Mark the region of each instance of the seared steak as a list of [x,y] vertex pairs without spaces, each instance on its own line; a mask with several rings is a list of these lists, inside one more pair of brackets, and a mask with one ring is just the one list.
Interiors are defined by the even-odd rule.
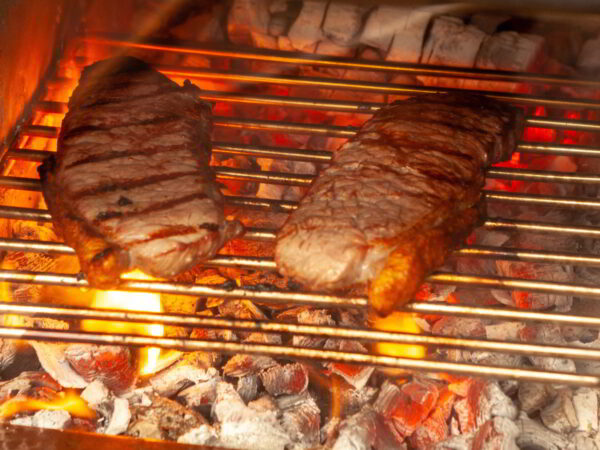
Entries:
[[65,242],[76,250],[82,268],[91,286],[108,289],[119,285],[119,275],[136,267],[155,277],[170,277],[214,255],[226,240],[240,233],[241,225],[224,220],[223,199],[209,165],[211,150],[211,105],[196,98],[198,89],[188,82],[182,88],[138,59],[128,57],[105,60],[86,67],[69,102],[69,110],[63,121],[58,141],[58,152],[40,167],[44,195],[58,232],[62,234]]
[[410,300],[428,273],[442,264],[451,250],[461,243],[478,223],[480,192],[484,182],[484,168],[493,163],[510,158],[523,127],[521,110],[481,96],[456,93],[425,95],[394,103],[383,108],[334,154],[332,164],[318,176],[303,199],[279,232],[275,255],[278,271],[312,289],[330,291],[366,284],[371,307],[381,314],[387,314],[396,306]]

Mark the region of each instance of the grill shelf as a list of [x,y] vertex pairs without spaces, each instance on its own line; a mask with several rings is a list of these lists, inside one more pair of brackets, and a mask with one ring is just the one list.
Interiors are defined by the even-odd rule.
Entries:
[[[391,342],[530,355],[600,360],[600,349],[410,334],[353,328],[301,325],[272,321],[264,322],[186,315],[115,311],[33,304],[0,303],[0,313],[62,318],[147,322],[171,325],[302,335],[312,335],[369,342]],[[587,386],[600,386],[600,376],[427,360],[417,360],[369,354],[277,345],[168,338],[24,328],[0,327],[0,337],[10,338],[85,342],[257,354],[322,361],[332,361],[467,375],[477,375]],[[78,38],[83,43],[257,61],[382,71],[423,75],[591,88],[600,89],[600,81],[589,78],[568,78],[559,76],[378,62],[254,49],[243,50],[208,46],[189,47],[153,42],[129,42],[101,35]],[[367,298],[281,290],[265,291],[224,286],[137,280],[125,280],[122,290],[154,292],[182,295],[248,299],[267,302],[339,308],[366,308]],[[436,88],[322,78],[197,69],[187,67],[157,66],[158,70],[169,76],[239,82],[354,90],[378,93],[413,94],[454,91],[448,88]],[[414,313],[553,323],[600,328],[600,317],[511,309],[442,304],[436,302],[408,304],[401,310]],[[561,294],[600,299],[600,287],[538,280],[435,272],[426,280],[434,283]],[[382,107],[381,103],[347,101],[212,91],[203,91],[200,98],[216,102],[241,103],[366,114],[372,114]],[[531,250],[472,245],[457,250],[454,255],[473,257],[600,267],[600,256],[590,254]],[[356,128],[327,125],[214,116],[214,126],[296,134],[304,134],[347,138],[354,135]],[[213,152],[323,163],[330,161],[331,153],[327,151],[222,142],[213,142]],[[523,205],[538,205],[596,211],[600,209],[600,200],[578,197],[562,197],[498,191],[484,191],[485,200]],[[489,178],[555,183],[600,184],[600,174],[554,172],[493,167],[486,172]],[[482,225],[488,229],[543,232],[600,239],[600,228],[528,221],[488,218]],[[300,186],[309,186],[314,176],[308,175],[214,167],[218,178]],[[600,110],[600,102],[588,99],[550,98],[524,94],[481,91],[484,95],[518,104],[584,110]],[[87,282],[74,274],[11,270],[0,270],[0,282],[87,287]],[[526,142],[520,142],[517,152],[537,154],[600,157],[600,147]],[[63,243],[17,239],[0,239],[0,251],[74,255],[74,251]],[[557,119],[531,116],[526,118],[527,126],[564,130],[600,132],[600,123],[576,119]],[[273,258],[219,255],[205,263],[209,266],[275,270]],[[228,196],[227,203],[246,208],[288,213],[296,208],[297,202]],[[46,210],[0,205],[0,218],[46,222],[52,219]],[[3,155],[3,161],[20,160],[40,162],[48,155],[47,151],[19,148],[14,143]],[[0,187],[40,192],[41,185],[38,179],[0,176]],[[59,128],[32,124],[30,120],[20,130],[20,136],[57,139]],[[55,101],[39,101],[33,108],[36,113],[65,114],[68,105]],[[247,229],[243,239],[274,240],[276,229],[253,227]],[[55,78],[46,87],[55,88],[74,80]]]

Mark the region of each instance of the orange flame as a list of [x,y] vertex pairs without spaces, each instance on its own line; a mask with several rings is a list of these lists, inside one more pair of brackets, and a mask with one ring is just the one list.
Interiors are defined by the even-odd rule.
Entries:
[[[400,312],[396,311],[386,317],[377,317],[372,320],[372,324],[373,328],[384,331],[402,332],[412,334],[420,334],[420,329],[414,319],[412,314]],[[425,346],[410,344],[386,343],[376,343],[374,349],[377,353],[382,355],[409,358],[420,359],[425,357],[427,350]]]
[[79,395],[76,391],[69,390],[58,393],[56,398],[50,400],[25,397],[21,398],[12,398],[0,405],[0,418],[8,418],[20,412],[29,412],[41,410],[64,410],[68,412],[73,416],[89,419],[96,419],[96,414]]
[[[162,312],[162,306],[160,298],[160,294],[117,291],[97,291],[91,305],[92,308],[105,309],[117,309],[133,311]],[[164,335],[164,326],[159,324],[145,324],[126,322],[110,322],[99,320],[84,320],[81,324],[82,329],[87,331],[102,332],[128,333],[160,337]],[[140,374],[145,375],[153,373],[157,370],[161,348],[152,347],[142,348],[140,355]],[[140,271],[136,270],[122,276],[127,279],[133,278],[151,280],[153,279]]]

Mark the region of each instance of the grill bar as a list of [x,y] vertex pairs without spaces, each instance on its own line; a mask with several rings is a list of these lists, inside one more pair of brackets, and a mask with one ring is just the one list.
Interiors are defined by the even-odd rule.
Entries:
[[[572,265],[598,267],[600,266],[600,257],[590,254],[526,250],[520,249],[474,245],[462,248],[454,252],[454,256],[476,257],[481,258],[543,263],[568,264]],[[0,238],[0,250],[56,254],[75,255],[74,249],[62,243],[46,241]],[[262,257],[219,255],[202,263],[206,265],[228,267],[241,267],[251,269],[276,270],[274,259]],[[243,237],[247,239],[253,239],[258,233],[261,240],[275,240],[275,234],[272,230],[254,229]]]
[[568,77],[530,73],[461,68],[418,64],[385,62],[338,57],[330,57],[324,58],[320,55],[253,48],[246,48],[242,50],[238,48],[207,46],[191,46],[167,44],[156,41],[134,42],[112,38],[99,34],[80,37],[83,41],[95,44],[179,53],[196,54],[213,57],[223,57],[294,64],[336,67],[382,71],[404,72],[412,74],[435,76],[470,78],[499,81],[521,81],[530,83],[559,84],[593,87],[600,87],[600,83],[596,78]]
[[[181,283],[137,280],[124,280],[120,289],[126,291],[142,291],[182,295],[233,298],[255,300],[276,303],[298,303],[323,307],[354,308],[362,308],[367,306],[367,299],[363,297],[347,297],[317,293],[304,293],[276,290],[268,291],[259,291],[248,289],[223,287],[211,285]],[[513,278],[435,272],[426,278],[427,282],[462,286],[483,287],[491,289],[513,290],[570,295],[600,299],[600,287],[570,283],[564,283]],[[47,272],[0,270],[0,282],[23,283],[72,287],[89,287],[86,281],[73,274],[64,274]],[[260,265],[264,263],[258,259],[255,264]]]
[[[251,94],[213,91],[204,91],[198,97],[210,101],[217,101],[280,106],[287,107],[301,107],[324,110],[371,114],[381,108],[382,104],[367,102],[355,102],[335,100],[329,100],[284,96],[255,95]],[[531,116],[525,118],[526,125],[545,128],[570,129],[584,131],[600,131],[600,123],[593,121],[566,119],[552,119],[543,117]],[[36,111],[51,114],[65,114],[68,109],[67,104],[60,102],[45,101],[37,103],[34,107]]]
[[78,342],[115,345],[144,346],[155,346],[186,351],[217,351],[231,354],[242,353],[265,355],[282,358],[306,359],[325,362],[333,361],[353,364],[417,370],[429,372],[441,372],[473,376],[500,377],[519,380],[548,382],[584,386],[600,386],[600,377],[560,372],[547,372],[506,367],[475,365],[427,360],[418,360],[369,354],[271,344],[269,345],[252,343],[220,342],[207,340],[163,338],[114,334],[105,334],[85,332],[0,327],[0,337],[16,339],[41,340],[48,340],[66,342]]
[[573,348],[566,346],[536,344],[490,340],[458,338],[436,335],[423,335],[373,330],[366,328],[352,328],[348,327],[298,324],[273,321],[266,322],[234,319],[230,319],[157,313],[141,313],[126,311],[55,307],[47,305],[16,305],[8,303],[0,303],[0,312],[7,314],[38,315],[49,317],[114,321],[143,322],[157,324],[217,329],[228,329],[236,331],[278,333],[356,340],[374,343],[384,342],[428,346],[439,346],[475,350],[481,350],[524,355],[563,357],[578,359],[600,359],[600,349],[582,348]]

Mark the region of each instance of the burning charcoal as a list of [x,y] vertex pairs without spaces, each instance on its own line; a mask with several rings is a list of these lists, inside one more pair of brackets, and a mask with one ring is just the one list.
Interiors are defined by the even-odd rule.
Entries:
[[0,371],[2,371],[8,367],[12,364],[15,358],[17,352],[17,348],[14,340],[10,339],[0,339]]
[[260,378],[265,389],[271,395],[276,396],[286,394],[299,394],[305,391],[308,386],[309,379],[307,370],[301,363],[293,363],[282,366],[278,365],[274,366],[265,370],[260,373]]
[[519,339],[520,331],[524,328],[524,324],[520,322],[502,322],[502,323],[491,325],[486,325],[485,327],[486,335],[487,339],[493,340],[510,341],[518,341]]
[[[374,367],[353,365],[342,363],[331,363],[326,365],[332,372],[340,376],[351,385],[357,389],[362,389],[366,384],[374,371]],[[324,347],[327,349],[333,349],[342,351],[367,353],[367,349],[359,342],[343,340],[336,340],[328,339]]]
[[281,424],[293,441],[304,447],[314,447],[319,443],[320,433],[320,424],[321,418],[319,408],[311,395],[303,396],[303,401],[297,402],[284,409],[282,413]]
[[252,302],[247,300],[228,300],[219,306],[219,311],[222,316],[240,319],[255,320],[268,320],[267,316]]
[[34,348],[38,358],[44,370],[62,386],[66,388],[85,388],[88,383],[81,375],[74,370],[66,359],[65,352],[67,345],[32,341],[30,343]]
[[228,35],[232,42],[242,45],[247,45],[252,43],[252,34],[254,33],[266,35],[268,30],[269,15],[268,8],[268,2],[264,0],[235,0],[229,11],[227,26]]
[[333,446],[333,450],[343,450],[347,449],[366,450],[373,448],[382,449],[398,449],[402,450],[407,448],[405,444],[393,440],[377,413],[371,406],[367,405],[361,409],[361,411],[344,420],[340,425],[339,433],[338,437]]
[[211,405],[216,400],[216,386],[220,379],[218,376],[207,381],[198,383],[179,392],[176,397],[181,403],[190,408],[199,408],[203,406]]
[[109,420],[104,430],[104,434],[111,435],[117,435],[125,432],[128,428],[131,417],[131,413],[127,399],[115,398],[112,404],[112,412]]
[[180,436],[177,440],[178,443],[185,444],[199,445],[210,446],[216,446],[218,443],[218,434],[212,426],[206,425],[201,425],[199,428],[195,428]]
[[521,410],[528,414],[531,414],[536,412],[543,408],[551,402],[556,393],[552,386],[544,383],[521,382],[518,391],[518,397]]
[[88,385],[80,394],[81,398],[93,409],[97,409],[99,405],[110,399],[111,394],[107,387],[99,380],[95,380]]
[[[433,21],[428,37],[423,46],[420,62],[426,64],[433,64],[466,67],[473,67],[480,47],[485,37],[485,33],[474,26],[469,25],[465,26],[461,19],[448,16],[440,16]],[[464,83],[464,79],[456,78],[445,78],[422,76],[417,76],[419,80],[426,85],[446,86],[460,88]]]
[[357,4],[334,1],[330,3],[327,9],[326,16],[322,26],[323,32],[331,41],[339,45],[346,46],[353,46],[357,44],[363,24],[363,17],[370,7],[364,6],[359,3]]
[[290,439],[277,420],[276,414],[270,411],[260,412],[246,406],[242,399],[230,383],[221,382],[217,383],[217,397],[213,406],[213,415],[220,424],[220,441],[223,446],[229,446],[234,448],[257,449],[267,448],[272,449],[282,449],[291,443]]
[[452,410],[455,399],[455,394],[447,389],[440,393],[435,409],[423,423],[408,439],[413,448],[426,450],[431,448],[435,444],[447,438],[449,434],[449,430],[447,422]]
[[131,409],[132,418],[128,429],[126,435],[143,438],[177,440],[178,437],[192,429],[204,424],[206,424],[206,420],[199,414],[192,410],[188,409],[176,402],[159,396],[153,396],[151,406],[133,406]]
[[516,442],[519,448],[524,449],[533,448],[531,449],[554,450],[562,450],[567,448],[569,443],[567,437],[552,431],[545,427],[537,421],[532,420],[522,413],[516,423],[521,433],[516,437]]
[[[323,40],[317,44],[315,52],[321,55],[340,57],[351,57],[355,55],[355,49],[351,47],[339,45],[335,43],[328,40]],[[327,68],[324,72],[331,75],[338,76],[342,76],[346,70],[342,69],[332,68]]]
[[[397,6],[393,6],[381,5],[371,12],[367,18],[363,32],[360,39],[360,43],[379,49],[383,54],[387,53],[389,49],[396,30],[401,28],[406,21],[406,17],[410,14],[411,9]],[[419,53],[420,51],[421,42],[419,42]]]
[[314,52],[317,43],[324,37],[320,26],[323,20],[327,6],[326,2],[319,0],[303,0],[302,8],[298,16],[288,32],[288,36],[294,48],[300,51],[309,52]]
[[471,384],[467,398],[475,414],[476,425],[480,426],[491,418],[498,416],[507,418],[513,420],[517,417],[518,411],[512,400],[501,390],[497,382],[489,381],[477,380]]
[[378,389],[370,386],[366,386],[361,389],[347,388],[342,387],[342,416],[348,416],[357,413],[365,405],[374,401],[378,393]]
[[[329,311],[321,309],[303,309],[297,316],[297,322],[301,324],[321,325],[330,326],[334,326],[335,322],[330,315]],[[292,341],[292,345],[297,346],[314,348],[324,346],[325,338],[317,336],[293,336]]]
[[8,381],[0,382],[0,402],[9,397],[14,397],[20,395],[29,396],[31,390],[38,387],[48,388],[58,392],[62,386],[47,374],[43,372],[23,372],[16,377]]
[[64,353],[66,359],[78,374],[80,374],[88,383],[96,379],[100,380],[110,389],[118,393],[123,392],[132,387],[135,382],[137,377],[136,368],[130,351],[127,347],[89,344],[72,344],[67,346]]
[[435,405],[438,398],[438,385],[425,381],[411,381],[399,387],[390,381],[386,381],[382,386],[378,397],[373,406],[376,411],[383,416],[385,422],[392,432],[396,435],[396,439],[400,442],[406,437],[410,436],[427,417]]
[[576,412],[573,404],[571,391],[563,390],[558,393],[550,404],[541,410],[540,417],[543,423],[551,430],[564,434],[572,431],[578,427],[579,425]]
[[254,374],[255,375],[250,375],[239,378],[236,389],[238,393],[244,401],[246,403],[247,403],[255,399],[257,395],[259,386],[259,380],[258,375]]
[[454,411],[457,418],[458,426],[461,433],[468,433],[473,432],[476,428],[475,417],[475,413],[473,408],[470,403],[468,398],[464,398],[455,402],[454,407]]
[[214,379],[219,378],[218,371],[214,368],[204,369],[191,364],[189,360],[184,359],[171,367],[153,376],[149,381],[155,392],[164,397],[170,397],[176,394],[180,391],[190,386],[201,382],[205,382]]
[[[539,342],[548,345],[556,344],[557,345],[566,345],[566,341],[563,337],[559,326],[554,324],[543,324],[541,325],[528,325],[521,330],[520,335],[520,339],[527,342]],[[539,357],[529,356],[528,358],[534,366],[547,371],[553,371],[576,372],[576,367],[574,361],[569,359],[553,357]]]
[[260,333],[256,332],[250,334],[243,342],[255,343],[276,344],[281,344],[282,340],[280,335],[272,333]]
[[40,410],[33,415],[32,420],[32,426],[40,428],[59,429],[59,430],[64,429],[71,423],[71,416],[67,411],[63,410]]
[[387,61],[406,62],[416,63],[420,61],[425,36],[433,13],[426,10],[412,9],[413,10],[394,13],[399,19],[395,24],[394,35],[386,57]]
[[249,355],[241,355],[236,355],[229,359],[223,368],[223,373],[225,376],[236,377],[240,377],[257,373],[277,365],[277,362],[273,359],[267,356]]
[[494,417],[483,424],[476,433],[473,443],[472,450],[505,450],[512,449],[517,450],[516,439],[520,431],[518,426],[511,420],[504,417]]
[[578,430],[587,432],[594,431],[594,432],[598,431],[598,395],[596,390],[589,388],[579,388],[574,393],[572,399],[578,422]]

